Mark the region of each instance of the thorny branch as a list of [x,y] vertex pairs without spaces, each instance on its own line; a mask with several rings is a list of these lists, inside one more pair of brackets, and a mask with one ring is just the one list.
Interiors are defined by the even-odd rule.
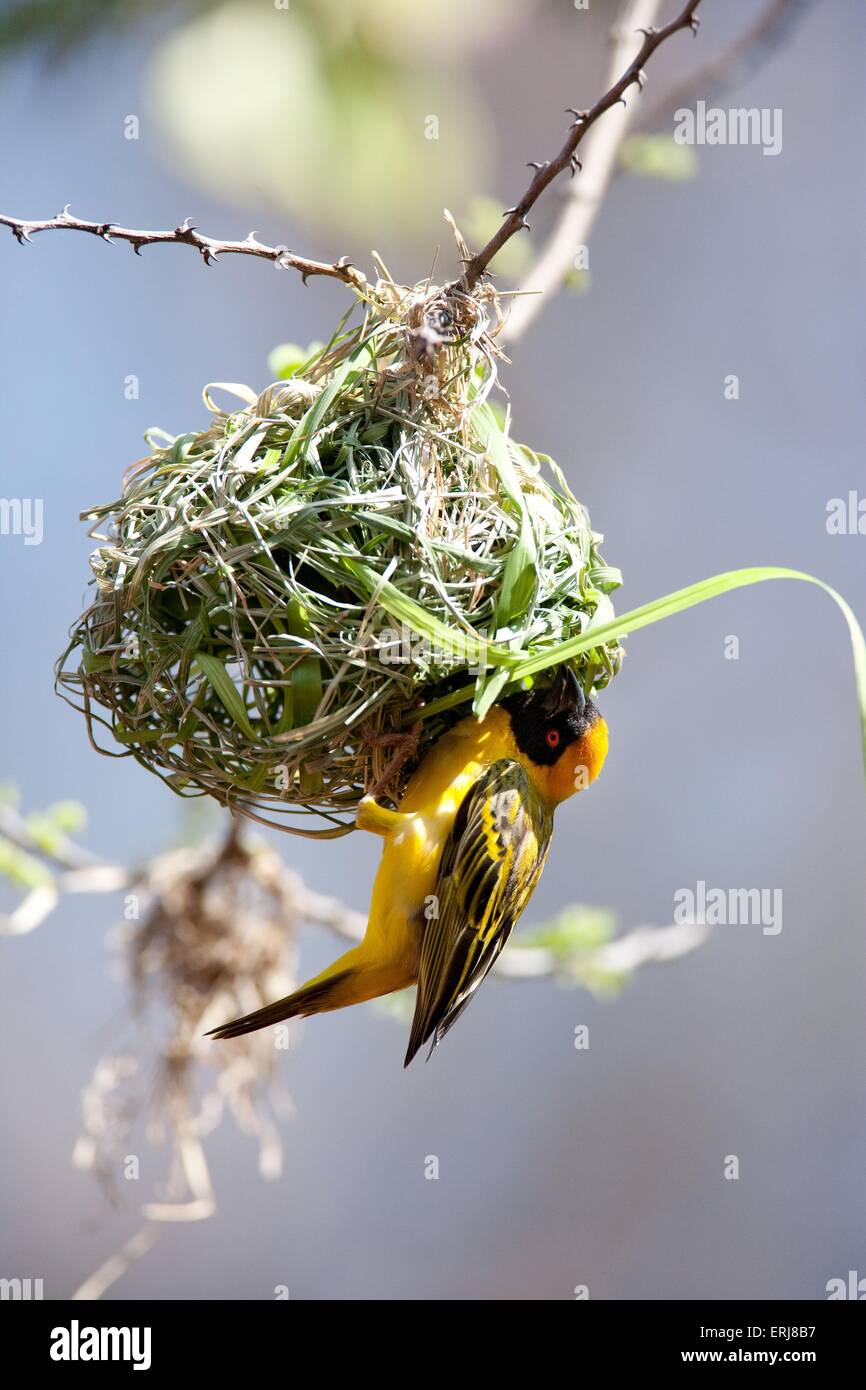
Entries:
[[669,113],[687,104],[693,97],[706,95],[708,90],[739,81],[776,48],[789,26],[809,8],[816,0],[770,0],[766,6],[744,32],[719,54],[709,60],[665,95],[641,120],[642,129],[651,129],[658,126]]
[[500,227],[481,250],[471,257],[464,269],[464,282],[470,290],[486,271],[490,262],[512,236],[522,229],[530,229],[525,217],[550,183],[568,167],[573,176],[581,167],[576,152],[583,139],[603,114],[624,100],[626,91],[634,84],[642,89],[646,79],[642,68],[659,46],[677,32],[688,29],[696,34],[699,22],[695,14],[701,0],[690,0],[678,16],[661,29],[649,28],[643,30],[643,40],[637,54],[622,74],[592,108],[586,111],[569,110],[574,117],[568,138],[553,160],[529,165],[536,171],[526,191],[516,205],[507,211]]
[[157,244],[187,245],[198,251],[206,265],[214,264],[219,256],[229,254],[249,255],[270,261],[279,268],[298,270],[305,284],[310,276],[325,276],[335,278],[351,286],[362,287],[367,278],[344,257],[333,263],[313,260],[296,255],[283,245],[272,247],[259,242],[254,231],[244,241],[224,241],[201,234],[188,218],[172,230],[160,231],[134,230],[109,222],[90,222],[72,216],[67,205],[55,218],[43,220],[23,220],[0,214],[0,225],[8,226],[21,245],[38,232],[57,230],[70,230],[88,233],[110,243],[121,241],[129,243],[136,254],[140,255],[142,246]]
[[[510,346],[517,342],[572,269],[576,247],[587,245],[611,181],[617,172],[617,159],[632,122],[639,116],[633,104],[609,113],[607,120],[595,127],[586,143],[581,177],[573,183],[561,212],[542,250],[522,278],[522,294],[514,300],[503,332]],[[638,124],[642,130],[658,129],[670,113],[689,103],[696,95],[706,96],[709,91],[741,79],[773,51],[796,18],[800,17],[815,0],[772,0],[739,37],[666,94],[649,112],[640,112]],[[653,22],[660,0],[626,0],[624,12],[613,30],[610,81],[617,75],[636,43],[641,28]]]
[[[584,241],[605,193],[631,113],[623,97],[631,85],[644,86],[643,65],[665,40],[686,27],[697,33],[699,0],[695,0],[661,30],[644,21],[658,6],[636,0],[623,23],[633,16],[635,34],[644,35],[639,52],[590,111],[572,112],[575,118],[567,141],[554,160],[529,165],[537,171],[521,201],[505,214],[505,221],[481,251],[465,260],[464,281],[469,288],[484,274],[495,255],[516,232],[527,227],[526,214],[557,175],[569,166],[572,176],[583,167],[575,152],[602,114],[621,104],[629,113],[599,139],[587,150],[587,167],[526,287],[531,290],[554,289],[563,277],[558,268],[564,247],[570,250],[574,225],[585,228]],[[285,246],[270,247],[258,241],[254,231],[243,241],[223,241],[203,235],[188,218],[172,231],[131,230],[109,222],[88,222],[71,215],[68,204],[54,219],[27,220],[0,214],[0,225],[8,226],[21,244],[41,230],[78,230],[108,241],[127,241],[139,255],[142,246],[162,243],[188,245],[199,251],[206,265],[214,263],[221,254],[243,254],[265,259],[279,267],[298,269],[305,284],[310,275],[328,276],[359,289],[367,279],[345,256],[334,262],[320,262],[296,255]],[[767,48],[788,22],[808,7],[812,0],[772,0],[742,36],[661,101],[641,124],[649,127],[666,111],[688,99],[693,92],[731,77],[753,51]],[[508,323],[508,339],[518,338],[538,310],[537,295],[517,301]],[[622,59],[630,37],[622,23],[614,33],[614,64]]]
[[[636,101],[610,111],[607,119],[594,127],[586,143],[581,177],[573,181],[559,217],[546,243],[522,280],[522,294],[514,300],[503,333],[510,345],[516,341],[545,306],[551,293],[561,286],[573,264],[576,248],[587,244],[614,174],[620,150],[635,115]],[[654,23],[661,6],[661,0],[626,0],[611,35],[609,81],[614,81],[636,48],[641,31]]]
[[[643,40],[636,56],[590,111],[571,110],[574,120],[567,140],[554,160],[531,164],[536,172],[521,200],[507,212],[500,228],[482,249],[466,261],[463,280],[470,290],[485,273],[489,264],[504,244],[518,231],[529,226],[525,217],[552,180],[568,167],[573,176],[581,166],[575,151],[601,116],[621,102],[625,107],[625,93],[633,84],[642,89],[645,81],[643,66],[661,44],[678,31],[688,28],[697,33],[698,21],[695,13],[701,0],[690,0],[678,17],[660,29],[650,27],[642,28]],[[358,289],[366,283],[365,276],[344,257],[334,262],[317,261],[296,255],[285,246],[270,247],[258,241],[253,231],[244,241],[223,241],[201,234],[187,218],[173,230],[152,231],[124,228],[112,222],[89,222],[71,215],[68,204],[55,218],[31,221],[0,214],[0,225],[7,225],[21,244],[40,232],[52,230],[70,230],[86,232],[108,242],[127,241],[139,255],[143,246],[163,243],[189,245],[199,252],[206,264],[213,264],[221,254],[245,254],[268,260],[279,267],[297,269],[305,282],[312,275],[331,277]]]

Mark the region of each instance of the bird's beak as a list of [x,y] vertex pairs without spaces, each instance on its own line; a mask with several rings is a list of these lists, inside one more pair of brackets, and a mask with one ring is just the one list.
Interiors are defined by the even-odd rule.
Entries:
[[583,714],[586,702],[584,694],[571,667],[564,663],[557,670],[556,676],[547,693],[543,703],[544,712],[547,717],[553,718],[567,711],[577,710],[579,715]]

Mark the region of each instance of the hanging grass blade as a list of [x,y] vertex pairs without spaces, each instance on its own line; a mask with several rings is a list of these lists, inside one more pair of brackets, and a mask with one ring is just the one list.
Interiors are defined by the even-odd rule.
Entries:
[[[864,766],[866,772],[866,641],[856,616],[844,597],[824,581],[807,573],[783,567],[766,566],[740,569],[714,576],[666,595],[599,625],[590,624],[582,634],[517,662],[510,673],[514,681],[526,678],[566,661],[603,643],[623,637],[730,591],[777,579],[797,580],[819,587],[833,599],[845,617],[851,641],[861,728],[861,742]],[[423,719],[469,699],[475,687],[469,685],[425,707],[419,716]]]

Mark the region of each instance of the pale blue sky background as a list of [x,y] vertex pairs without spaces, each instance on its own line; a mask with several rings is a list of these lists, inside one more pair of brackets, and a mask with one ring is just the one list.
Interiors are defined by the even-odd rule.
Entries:
[[[363,1008],[309,1023],[282,1076],[299,1109],[285,1133],[286,1173],[276,1186],[259,1182],[252,1143],[225,1127],[210,1148],[221,1212],[210,1223],[174,1230],[115,1290],[118,1297],[268,1297],[282,1283],[298,1298],[569,1298],[579,1282],[596,1298],[822,1298],[827,1279],[866,1269],[864,918],[866,808],[847,633],[831,602],[807,586],[771,585],[732,596],[631,638],[624,672],[602,701],[613,739],[603,778],[560,811],[553,852],[527,921],[576,900],[613,906],[625,925],[669,920],[676,888],[696,883],[784,889],[784,930],[775,938],[748,927],[721,928],[707,948],[670,968],[649,970],[613,1005],[543,983],[487,986],[430,1063],[403,1073],[404,1028]],[[784,108],[784,152],[772,160],[755,149],[704,149],[699,180],[675,186],[623,178],[612,192],[591,247],[592,292],[551,304],[506,369],[517,434],[558,459],[626,577],[621,609],[725,568],[763,562],[806,568],[838,586],[866,619],[866,537],[826,535],[826,500],[866,486],[863,467],[863,6],[832,0],[807,16],[788,46],[731,96],[731,103]],[[322,337],[345,303],[340,289],[235,260],[206,273],[190,252],[156,247],[141,257],[73,235],[44,236],[25,249],[0,236],[0,492],[46,499],[43,546],[0,539],[2,775],[18,782],[27,808],[81,796],[91,811],[87,842],[110,857],[134,858],[175,833],[181,805],[134,763],[96,759],[79,720],[52,693],[52,664],[85,597],[89,543],[78,511],[113,495],[149,424],[180,432],[202,423],[201,386],[212,379],[265,383],[267,351],[279,340]],[[45,1278],[46,1296],[63,1297],[136,1227],[135,1192],[120,1212],[104,1212],[90,1180],[69,1166],[82,1084],[119,1025],[126,995],[108,975],[104,942],[114,911],[105,899],[73,899],[32,937],[2,943],[0,1274]],[[289,242],[313,254],[364,253],[364,247],[209,200],[174,174],[154,134],[141,87],[150,37],[95,47],[57,71],[22,61],[0,91],[0,202],[4,211],[47,216],[68,200],[79,214],[165,227],[191,212],[205,231]],[[488,185],[505,198],[522,182],[524,161],[554,147],[564,104],[595,89],[598,61],[541,25],[523,30],[480,62],[478,76],[501,142]],[[365,910],[378,847],[360,835],[321,847],[281,837],[280,850],[312,883]],[[704,56],[757,7],[706,2]],[[441,227],[422,245],[377,244],[399,275],[424,274]],[[331,940],[310,933],[301,944],[305,975],[334,953]],[[701,58],[685,41],[654,69],[671,76]],[[123,141],[122,119],[141,111],[142,140]],[[723,1181],[724,1155],[740,1156],[740,1182]],[[590,1025],[590,1051],[573,1050],[575,1024]],[[724,400],[723,377],[740,375],[741,400]],[[740,661],[723,660],[724,636],[740,637]],[[424,1181],[424,1156],[439,1156],[441,1180]],[[140,376],[141,400],[124,400],[123,380]]]

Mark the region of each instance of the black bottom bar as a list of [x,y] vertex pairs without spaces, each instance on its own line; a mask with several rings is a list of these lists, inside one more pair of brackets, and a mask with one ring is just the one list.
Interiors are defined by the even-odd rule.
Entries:
[[[229,1376],[254,1379],[303,1374],[306,1360],[326,1362],[331,1379],[343,1354],[346,1370],[363,1376],[398,1373],[394,1362],[393,1315],[382,1305],[323,1304],[315,1311],[300,1302],[71,1303],[5,1300],[0,1305],[5,1363],[61,1381],[71,1376],[99,1377],[100,1373],[179,1374],[190,1371],[219,1385]],[[782,1367],[810,1365],[823,1373],[859,1361],[866,1326],[861,1309],[844,1302],[727,1303],[579,1302],[544,1316],[538,1303],[528,1305],[521,1340],[549,1330],[562,1337],[558,1351],[578,1369],[591,1347],[593,1365],[614,1372],[633,1369],[664,1370],[705,1365]],[[398,1343],[408,1350],[413,1340],[414,1309],[418,1307],[418,1336],[424,1348],[425,1374],[429,1378],[431,1352],[441,1355],[443,1372],[453,1369],[454,1337],[463,1343],[458,1303],[432,1340],[430,1314],[423,1305],[401,1304]],[[484,1320],[484,1356],[486,1368],[515,1346],[517,1328],[509,1322],[498,1329],[495,1311]],[[473,1304],[467,1301],[467,1332],[479,1330]],[[554,1354],[552,1343],[537,1343],[532,1356]],[[353,1336],[353,1325],[363,1319],[363,1339]],[[384,1359],[376,1366],[377,1344]],[[405,1371],[413,1375],[409,1356]]]

